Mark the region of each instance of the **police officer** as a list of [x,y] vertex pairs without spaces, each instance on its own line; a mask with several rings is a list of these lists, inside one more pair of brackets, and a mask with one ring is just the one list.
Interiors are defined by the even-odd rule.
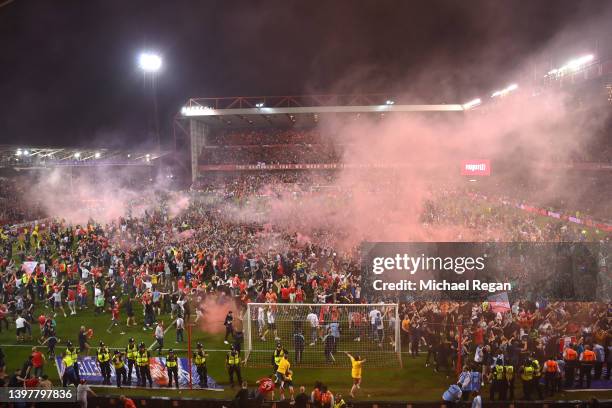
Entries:
[[69,354],[73,362],[74,374],[77,383],[80,382],[80,376],[78,360],[78,353],[70,340],[69,342],[68,340],[67,345],[66,353]]
[[500,401],[505,400],[506,389],[505,372],[502,359],[497,359],[496,364],[492,368],[492,383],[490,389],[490,400],[493,401],[495,400],[495,394],[497,393]]
[[137,353],[136,359],[136,363],[140,372],[140,377],[139,386],[146,387],[147,380],[151,389],[152,387],[152,378],[150,373],[149,360],[150,356],[145,344],[142,341],[139,345],[139,349]]
[[120,350],[115,350],[114,355],[112,361],[113,367],[114,365],[117,387],[121,388],[122,384],[127,384],[127,374],[124,359],[124,354],[119,351]]
[[592,377],[591,372],[594,366],[596,358],[596,354],[592,351],[592,347],[590,345],[586,345],[585,350],[581,354],[579,359],[580,365],[580,374],[579,387],[582,388],[584,379],[586,376],[586,387],[589,388],[591,387],[591,379]]
[[538,362],[537,358],[533,358],[532,360],[533,374],[532,387],[531,389],[536,391],[538,396],[539,401],[540,400],[544,399],[543,398],[542,388],[540,383],[542,372],[539,361]]
[[171,347],[168,351],[168,354],[166,358],[166,366],[168,374],[169,384],[168,382],[168,387],[171,388],[173,381],[173,376],[176,386],[177,390],[179,388],[178,373],[178,359]]
[[97,353],[97,360],[103,379],[103,385],[110,385],[110,375],[111,377],[110,362],[111,358],[108,350],[104,343],[105,342],[100,341],[99,347]]
[[508,395],[510,400],[514,400],[514,389],[515,381],[514,370],[514,366],[509,364],[508,364],[504,366],[506,384],[507,394]]
[[133,337],[129,339],[128,347],[127,345],[126,349],[126,353],[128,369],[127,380],[126,384],[131,386],[132,378],[132,370],[134,369],[137,379],[137,383],[140,384],[140,371],[136,365],[136,361],[138,349],[135,343],[135,339]]
[[534,373],[534,369],[532,364],[531,359],[527,359],[524,364],[520,368],[520,373],[523,386],[523,392],[524,396],[523,399],[527,400],[531,400],[531,391],[533,383]]
[[66,350],[62,355],[62,361],[64,365],[64,370],[62,378],[62,387],[66,387],[69,382],[74,383],[75,387],[79,384],[77,383],[74,373],[74,364],[71,355]]
[[199,384],[200,388],[207,388],[207,371],[206,358],[208,354],[204,352],[202,343],[197,343],[197,349],[195,353],[194,351],[193,357],[193,361],[196,367],[197,372],[199,377]]
[[272,357],[273,372],[276,373],[279,364],[286,352],[283,348],[280,342],[278,342],[275,350]]
[[242,384],[242,379],[240,365],[241,361],[240,357],[240,353],[236,351],[234,346],[232,346],[230,351],[227,355],[226,360],[226,364],[228,371],[231,386],[234,387],[234,373],[237,376],[238,384]]

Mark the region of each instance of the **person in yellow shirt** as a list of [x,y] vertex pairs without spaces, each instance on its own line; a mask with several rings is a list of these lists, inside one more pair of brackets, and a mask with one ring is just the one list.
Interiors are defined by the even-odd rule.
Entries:
[[288,354],[289,353],[285,352],[278,364],[277,370],[275,374],[275,381],[280,387],[280,396],[281,400],[285,399],[284,389],[285,387],[285,379],[287,375],[290,370],[291,365],[288,359]]
[[350,391],[351,398],[355,398],[355,394],[356,390],[360,389],[361,382],[362,376],[362,366],[366,361],[364,358],[363,361],[359,355],[353,356],[350,353],[346,352],[344,353],[350,358],[351,362],[351,375],[353,380],[353,384]]

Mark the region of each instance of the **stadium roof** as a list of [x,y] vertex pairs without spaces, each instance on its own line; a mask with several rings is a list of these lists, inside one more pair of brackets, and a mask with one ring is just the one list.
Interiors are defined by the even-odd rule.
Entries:
[[462,104],[407,104],[402,99],[379,94],[374,95],[332,95],[236,97],[210,98],[191,98],[182,108],[178,119],[194,119],[212,126],[221,127],[252,127],[307,125],[311,125],[324,116],[329,115],[358,114],[377,114],[419,112],[462,112],[467,109]]
[[0,145],[0,167],[37,168],[64,166],[98,166],[151,165],[154,160],[164,155],[164,153],[144,152],[100,148],[98,149],[66,147],[34,147],[6,145]]

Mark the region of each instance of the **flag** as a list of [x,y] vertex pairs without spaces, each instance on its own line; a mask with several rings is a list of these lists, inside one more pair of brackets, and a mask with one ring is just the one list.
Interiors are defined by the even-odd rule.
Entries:
[[38,263],[35,261],[27,261],[22,264],[22,269],[29,275],[31,275],[34,271]]
[[496,313],[504,313],[510,310],[510,305],[508,295],[506,291],[502,293],[496,294],[488,296],[488,300],[492,311]]

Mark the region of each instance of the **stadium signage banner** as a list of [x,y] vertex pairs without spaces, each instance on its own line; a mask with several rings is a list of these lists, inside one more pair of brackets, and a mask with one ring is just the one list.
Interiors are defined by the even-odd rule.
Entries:
[[366,163],[362,164],[340,163],[298,164],[272,164],[258,163],[260,164],[242,165],[227,164],[225,165],[200,165],[199,169],[203,171],[228,171],[245,170],[249,171],[286,170],[306,170],[319,169],[323,170],[330,169],[374,169],[409,167],[407,164],[392,164],[384,163],[374,164]]
[[[100,369],[95,357],[91,356],[86,356],[78,358],[80,378],[85,380],[91,385],[102,385],[103,379]],[[169,380],[164,357],[150,357],[150,370],[153,383],[153,387],[166,387]],[[178,376],[180,387],[183,388],[189,387],[189,367],[187,358],[178,358]],[[192,365],[192,378],[193,388],[199,388],[199,377],[195,365]],[[56,365],[59,377],[62,378],[64,370],[61,356],[56,356]],[[209,375],[208,377],[208,389],[222,389]],[[112,384],[116,384],[116,379],[115,368],[111,365],[111,380]],[[133,370],[131,382],[133,386],[138,384],[135,370]]]
[[509,299],[594,301],[604,300],[611,296],[608,288],[600,283],[606,280],[607,270],[605,262],[610,252],[610,244],[578,242],[570,243],[485,243],[451,242],[399,243],[362,243],[362,288],[370,303],[385,300],[397,299],[398,295],[400,301],[423,300],[459,300],[482,301],[490,300],[505,305]]
[[548,217],[562,220],[595,228],[608,232],[612,232],[612,224],[587,218],[583,219],[536,207],[536,206],[524,204],[519,202],[513,202],[506,200],[499,200],[480,194],[472,193],[468,193],[468,196],[475,199],[480,199],[492,202],[500,201],[503,205],[517,208],[524,211]]
[[461,163],[461,175],[466,176],[490,176],[491,170],[490,160],[463,160]]

